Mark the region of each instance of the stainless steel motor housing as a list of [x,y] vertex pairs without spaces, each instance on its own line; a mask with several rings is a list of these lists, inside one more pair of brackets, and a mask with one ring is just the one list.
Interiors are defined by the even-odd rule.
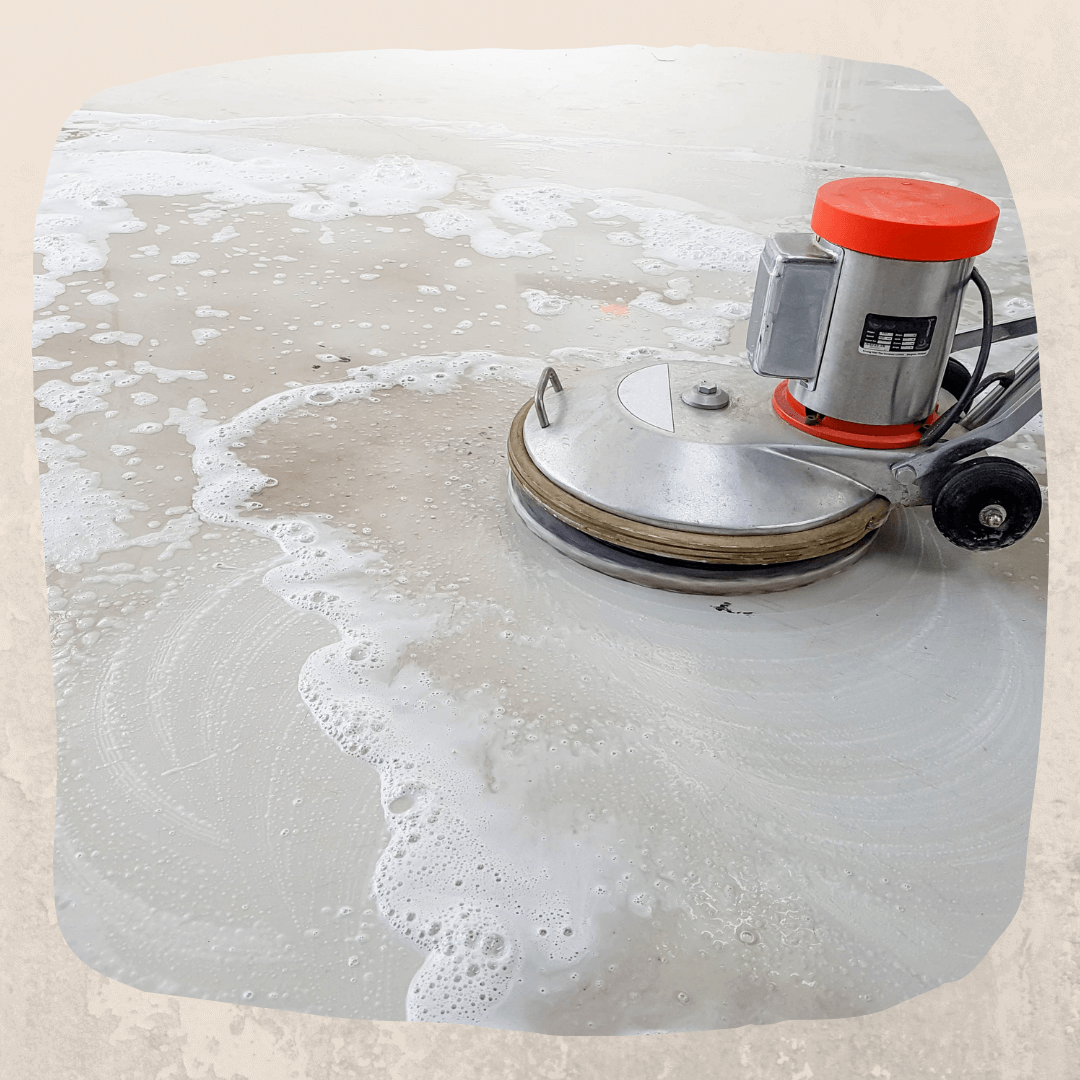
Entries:
[[839,247],[811,234],[779,234],[768,241],[762,253],[747,337],[752,366],[759,374],[788,379],[791,395],[807,409],[846,422],[885,426],[922,422],[933,412],[974,260],[921,262],[875,256]]

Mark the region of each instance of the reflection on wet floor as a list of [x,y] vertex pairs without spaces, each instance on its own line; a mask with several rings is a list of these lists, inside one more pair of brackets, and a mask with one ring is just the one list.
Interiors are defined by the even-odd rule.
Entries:
[[[894,515],[866,560],[828,582],[728,605],[603,579],[558,556],[520,526],[506,500],[505,431],[548,360],[573,374],[645,357],[740,359],[759,231],[794,227],[803,193],[769,162],[741,161],[756,195],[732,188],[715,212],[665,195],[664,171],[701,157],[700,147],[654,168],[657,192],[583,190],[581,174],[539,181],[475,169],[500,144],[461,127],[438,135],[438,159],[393,158],[353,167],[340,142],[390,138],[361,121],[289,120],[298,151],[259,130],[86,114],[72,119],[43,228],[36,332],[46,537],[60,708],[60,791],[56,863],[59,921],[74,949],[97,969],[146,989],[343,1016],[447,1020],[570,1034],[695,1029],[875,1011],[967,972],[995,941],[1019,902],[1038,729],[1046,573],[1045,520],[1014,549],[977,557],[948,546],[922,509]],[[1030,310],[1021,242],[1008,234],[983,269],[1006,316]],[[213,158],[235,189],[178,191],[193,157]],[[1046,479],[1038,425],[1003,448]],[[748,210],[774,185],[776,219]],[[354,169],[347,198],[333,171]],[[84,215],[78,239],[63,214]]]

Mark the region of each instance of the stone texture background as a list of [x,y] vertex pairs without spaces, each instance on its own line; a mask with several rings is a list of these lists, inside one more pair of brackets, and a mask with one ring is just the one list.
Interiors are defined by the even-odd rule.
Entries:
[[[469,0],[453,5],[435,0],[190,0],[12,0],[3,8],[0,75],[6,91],[0,254],[0,454],[0,491],[2,732],[0,736],[0,1074],[47,1080],[319,1080],[326,1078],[565,1080],[678,1080],[714,1076],[727,1080],[957,1077],[966,1080],[1071,1080],[1080,1074],[1080,929],[1075,900],[1080,880],[1080,734],[1076,728],[1080,649],[1072,632],[1080,617],[1080,447],[1069,402],[1080,398],[1080,371],[1069,344],[1080,337],[1080,145],[1080,9],[1068,0],[1015,4],[1000,0],[782,0],[737,6],[732,0],[579,0],[510,5],[503,0]],[[823,54],[912,67],[936,77],[972,108],[1006,167],[1025,229],[1048,386],[1044,404],[1052,494],[1046,697],[1024,902],[1009,929],[971,975],[887,1011],[859,1019],[632,1038],[560,1038],[448,1026],[347,1021],[143,993],[99,975],[74,958],[58,932],[52,903],[51,858],[55,780],[55,736],[39,527],[28,352],[32,225],[52,141],[65,116],[100,89],[170,71],[259,56],[379,48],[568,48],[627,43],[730,46]]]

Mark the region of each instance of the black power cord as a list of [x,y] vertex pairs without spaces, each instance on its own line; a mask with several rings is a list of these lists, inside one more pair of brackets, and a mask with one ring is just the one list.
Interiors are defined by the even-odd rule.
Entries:
[[1006,372],[997,372],[985,377],[977,389],[975,395],[976,397],[989,387],[995,383],[999,383],[1002,387],[1007,389],[1016,380],[1016,370]]
[[993,306],[991,293],[985,281],[977,269],[973,268],[970,279],[979,290],[982,302],[982,336],[977,360],[968,383],[958,400],[927,429],[921,440],[921,446],[930,446],[937,442],[967,410],[979,390],[984,389],[983,378],[992,342],[993,326]]

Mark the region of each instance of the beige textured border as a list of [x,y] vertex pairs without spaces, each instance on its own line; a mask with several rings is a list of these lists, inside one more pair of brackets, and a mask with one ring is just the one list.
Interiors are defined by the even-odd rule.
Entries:
[[[8,0],[0,6],[5,90],[2,234],[0,240],[3,429],[2,503],[4,732],[0,746],[0,942],[0,1075],[38,1080],[111,1080],[383,1078],[544,1078],[848,1080],[855,1077],[1073,1080],[1080,1075],[1077,888],[1080,871],[1077,793],[1080,758],[1075,703],[1080,694],[1080,666],[1069,633],[1080,622],[1077,445],[1065,403],[1080,399],[1080,371],[1071,349],[1080,336],[1080,148],[1079,7],[1071,0],[1026,5],[1008,0],[782,0],[737,4],[722,0],[532,0],[457,0]],[[887,1011],[852,1021],[804,1022],[687,1035],[572,1039],[422,1025],[343,1021],[142,993],[96,974],[74,958],[58,933],[50,895],[55,749],[43,588],[27,349],[31,224],[52,139],[66,115],[99,89],[173,70],[271,54],[382,48],[561,48],[624,43],[737,45],[755,49],[828,54],[913,67],[933,75],[972,107],[1007,168],[1025,228],[1049,386],[1046,414],[1053,495],[1046,705],[1024,901],[1010,928],[970,976]]]

